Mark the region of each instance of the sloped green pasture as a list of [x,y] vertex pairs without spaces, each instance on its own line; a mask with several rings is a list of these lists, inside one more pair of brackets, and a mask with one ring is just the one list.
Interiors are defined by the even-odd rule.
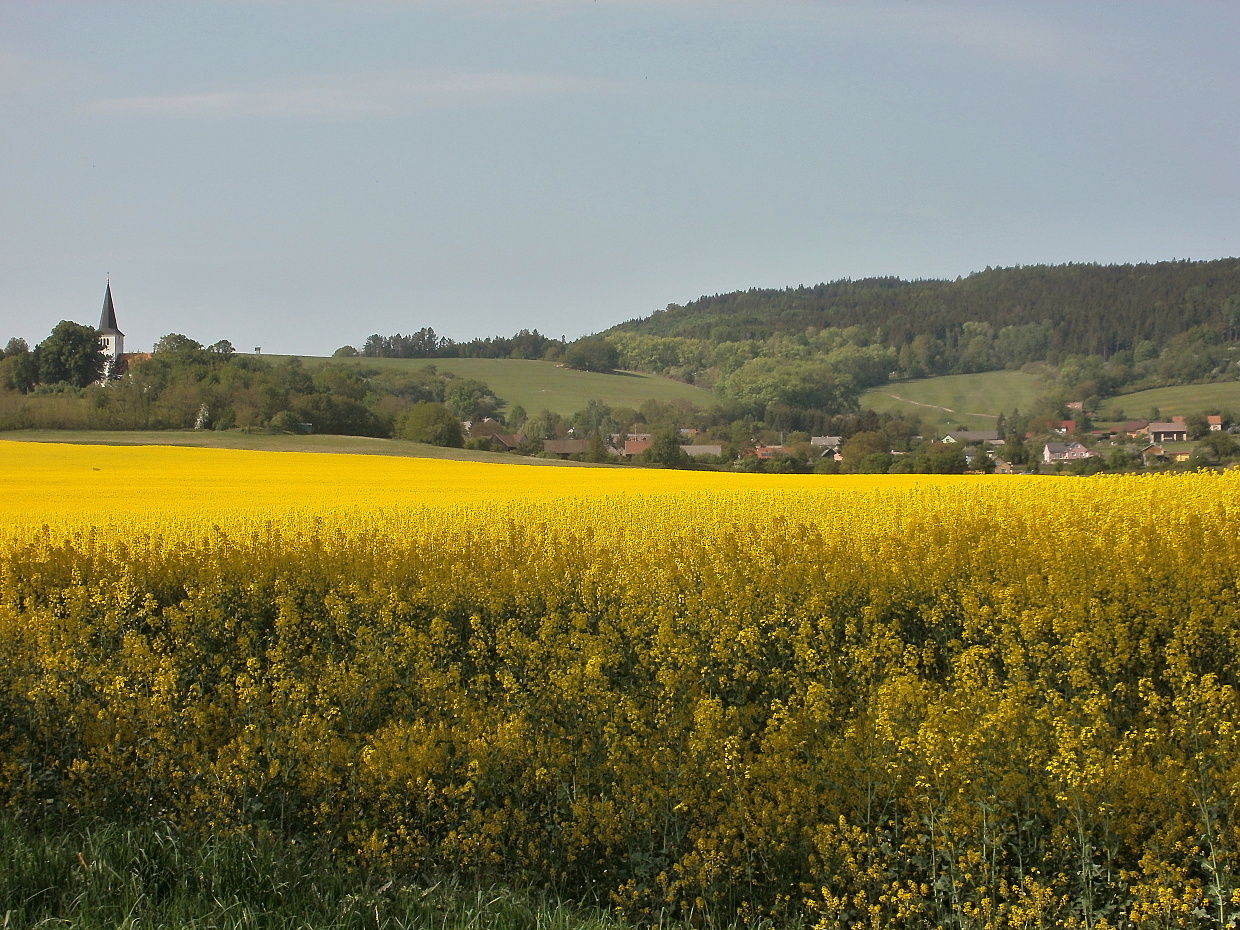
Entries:
[[650,374],[634,372],[598,373],[569,369],[552,362],[539,360],[454,358],[444,359],[323,358],[303,357],[302,361],[309,367],[317,367],[330,362],[383,370],[417,369],[430,365],[460,377],[483,381],[505,401],[508,410],[518,404],[532,414],[545,409],[567,416],[585,407],[589,400],[598,399],[612,406],[639,407],[644,401],[652,399],[668,403],[682,398],[700,406],[709,406],[715,399],[712,393],[701,388]]
[[999,413],[1011,414],[1015,410],[1028,410],[1041,392],[1041,382],[1037,376],[1019,371],[997,371],[894,382],[865,391],[861,398],[861,407],[889,413],[920,416],[925,430],[932,432],[943,432],[953,429],[993,429]]

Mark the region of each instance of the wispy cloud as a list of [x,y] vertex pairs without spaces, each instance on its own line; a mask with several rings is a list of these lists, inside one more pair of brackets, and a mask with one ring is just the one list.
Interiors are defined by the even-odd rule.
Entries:
[[216,90],[175,94],[105,98],[86,105],[86,111],[99,115],[208,118],[271,117],[345,119],[394,117],[429,109],[475,104],[500,99],[547,97],[613,91],[617,82],[552,74],[487,72],[478,73],[383,71],[307,76],[250,89]]

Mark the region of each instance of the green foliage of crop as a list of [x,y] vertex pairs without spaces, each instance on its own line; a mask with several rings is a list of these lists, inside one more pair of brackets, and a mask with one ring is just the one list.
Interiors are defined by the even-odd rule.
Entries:
[[[1153,478],[833,479],[784,494],[719,482],[715,491],[529,500],[316,521],[274,521],[250,533],[203,522],[203,533],[37,533],[12,537],[0,578],[0,798],[12,815],[38,820],[80,816],[176,823],[202,845],[300,841],[357,869],[354,894],[387,893],[369,875],[485,877],[613,905],[642,920],[714,914],[745,921],[803,919],[819,927],[1234,927],[1240,898],[1240,822],[1233,792],[1240,766],[1240,602],[1235,593],[1240,473]],[[99,856],[81,841],[63,855],[7,856],[46,884],[0,887],[0,900],[28,903],[71,882],[78,852],[87,896],[124,892],[92,925],[133,926],[152,881],[166,900],[256,899],[258,909],[332,893],[331,882],[303,878],[301,859],[242,868],[215,884],[190,857],[166,867],[162,833],[115,857],[106,889],[90,886]],[[327,908],[293,925],[279,915],[247,924],[331,926]]]
[[334,861],[324,850],[269,837],[231,836],[194,840],[163,822],[131,827],[100,821],[34,826],[3,817],[0,830],[0,927],[67,927],[82,930],[149,927],[174,928],[315,928],[319,930],[401,930],[408,928],[523,930],[535,927],[551,930],[603,930],[622,926],[604,911],[572,907],[547,895],[483,885],[470,887],[452,879],[401,880],[385,874],[362,873]]

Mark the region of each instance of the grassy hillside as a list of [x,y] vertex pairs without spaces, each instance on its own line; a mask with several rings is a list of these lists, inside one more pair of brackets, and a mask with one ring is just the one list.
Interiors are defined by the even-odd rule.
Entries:
[[[868,390],[861,395],[862,407],[882,412],[915,414],[921,417],[925,430],[939,432],[959,427],[975,429],[992,428],[999,412],[1010,413],[1016,409],[1027,411],[1041,391],[1038,377],[1021,372],[1003,371],[895,382]],[[1103,402],[1096,419],[1102,422],[1127,418],[1149,418],[1156,408],[1160,416],[1187,415],[1216,409],[1240,414],[1240,381],[1167,387],[1112,397]]]
[[714,395],[701,388],[649,374],[626,372],[607,374],[579,371],[561,367],[552,362],[518,359],[409,359],[375,358],[333,359],[301,357],[308,368],[330,362],[359,365],[378,369],[407,367],[418,368],[433,364],[440,370],[485,382],[508,406],[521,405],[531,414],[547,408],[565,416],[583,408],[590,399],[599,399],[612,406],[638,407],[645,400],[652,399],[667,402],[682,398],[702,407],[714,402]]
[[882,412],[920,415],[926,432],[939,432],[956,428],[981,429],[993,428],[998,414],[1002,412],[1010,414],[1014,409],[1028,410],[1040,392],[1039,380],[1036,376],[1017,371],[1002,371],[895,382],[868,390],[861,397],[861,407]]
[[1102,405],[1099,417],[1119,419],[1118,411],[1126,418],[1149,418],[1156,407],[1161,417],[1193,414],[1215,409],[1240,412],[1240,382],[1222,382],[1218,383],[1182,385],[1144,391],[1109,398]]
[[517,464],[552,465],[576,467],[608,467],[550,459],[531,458],[507,454],[447,448],[399,440],[340,435],[296,435],[230,430],[224,431],[200,430],[133,431],[73,430],[15,430],[0,433],[2,440],[107,445],[153,445],[273,451],[379,455]]

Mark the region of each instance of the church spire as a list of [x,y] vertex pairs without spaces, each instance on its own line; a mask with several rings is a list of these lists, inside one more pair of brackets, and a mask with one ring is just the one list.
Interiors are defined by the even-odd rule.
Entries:
[[105,293],[105,297],[99,324],[97,328],[100,333],[106,335],[124,335],[118,328],[109,279]]

